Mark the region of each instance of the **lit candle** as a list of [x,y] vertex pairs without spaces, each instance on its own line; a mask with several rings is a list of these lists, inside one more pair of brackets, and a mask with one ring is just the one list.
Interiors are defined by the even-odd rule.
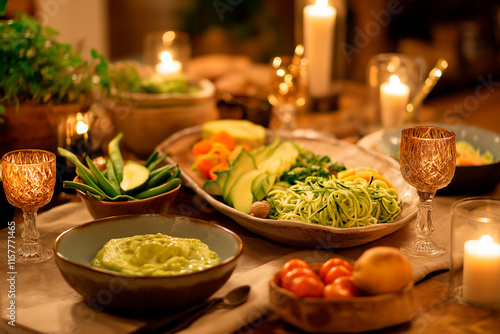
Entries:
[[315,5],[309,5],[304,8],[303,15],[304,46],[305,54],[308,64],[308,84],[311,97],[325,97],[330,95],[332,68],[333,46],[334,27],[336,11],[332,6],[329,6],[327,0],[316,0]]
[[465,242],[464,247],[463,287],[463,299],[474,304],[487,305],[500,304],[500,245],[494,242],[490,236],[484,235],[478,240],[470,240]]
[[76,133],[79,135],[87,134],[89,127],[87,123],[85,123],[83,115],[81,113],[77,113],[76,118],[77,123],[76,126]]
[[409,87],[401,82],[397,75],[392,75],[388,83],[381,84],[380,89],[380,103],[382,122],[384,128],[390,128],[400,126],[402,125],[404,112],[409,101]]
[[156,65],[156,71],[158,74],[165,75],[172,75],[181,73],[182,68],[182,64],[179,61],[173,60],[172,56],[168,51],[165,51],[161,52],[160,57],[161,62]]

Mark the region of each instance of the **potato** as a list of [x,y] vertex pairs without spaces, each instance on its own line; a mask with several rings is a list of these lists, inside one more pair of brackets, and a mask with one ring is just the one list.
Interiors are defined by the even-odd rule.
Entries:
[[397,249],[393,247],[378,246],[366,250],[358,259],[354,264],[353,269],[353,279],[355,284],[365,293],[369,295],[373,295],[397,292],[401,290],[409,284],[412,280],[412,267],[408,259]]

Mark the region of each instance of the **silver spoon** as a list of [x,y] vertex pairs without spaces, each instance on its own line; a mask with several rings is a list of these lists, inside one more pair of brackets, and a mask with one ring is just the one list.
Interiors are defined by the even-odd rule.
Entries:
[[[234,308],[246,302],[250,291],[250,286],[247,285],[236,288],[230,291],[222,298],[216,298],[210,299],[199,305],[197,305],[171,317],[161,320],[158,322],[148,324],[131,333],[132,334],[159,333],[165,334],[177,332],[187,327],[198,318],[207,313],[217,308]],[[173,325],[175,327],[169,327]]]

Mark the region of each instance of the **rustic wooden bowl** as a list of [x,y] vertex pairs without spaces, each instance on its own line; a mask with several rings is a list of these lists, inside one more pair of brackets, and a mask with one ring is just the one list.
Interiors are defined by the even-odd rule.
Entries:
[[[414,315],[417,307],[412,283],[399,292],[372,296],[363,296],[345,299],[308,298],[300,297],[289,291],[279,286],[279,271],[270,279],[270,299],[276,313],[285,321],[307,332],[320,333],[356,333],[376,330],[404,323],[410,320]],[[311,264],[312,270],[318,270],[322,264]]]

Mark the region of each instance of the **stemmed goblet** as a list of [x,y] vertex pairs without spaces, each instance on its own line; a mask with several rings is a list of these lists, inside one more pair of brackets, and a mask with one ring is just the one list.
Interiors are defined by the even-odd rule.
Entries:
[[434,229],[432,218],[432,201],[437,190],[442,188],[449,184],[454,176],[456,163],[456,148],[454,132],[443,128],[431,126],[417,126],[404,129],[402,132],[400,148],[400,167],[403,177],[408,183],[416,188],[419,199],[417,216],[414,228],[417,238],[408,246],[400,249],[409,256],[424,257],[436,257],[445,254],[446,250],[434,243],[431,239],[431,235]]
[[23,243],[18,246],[18,256],[17,261],[23,263],[36,263],[46,261],[53,257],[53,251],[45,247],[38,243],[39,232],[36,226],[37,211],[41,207],[49,203],[53,195],[56,178],[56,157],[53,153],[41,150],[33,149],[24,149],[6,153],[2,158],[2,177],[3,185],[7,200],[16,207],[22,209],[24,218],[25,225],[22,234]]

